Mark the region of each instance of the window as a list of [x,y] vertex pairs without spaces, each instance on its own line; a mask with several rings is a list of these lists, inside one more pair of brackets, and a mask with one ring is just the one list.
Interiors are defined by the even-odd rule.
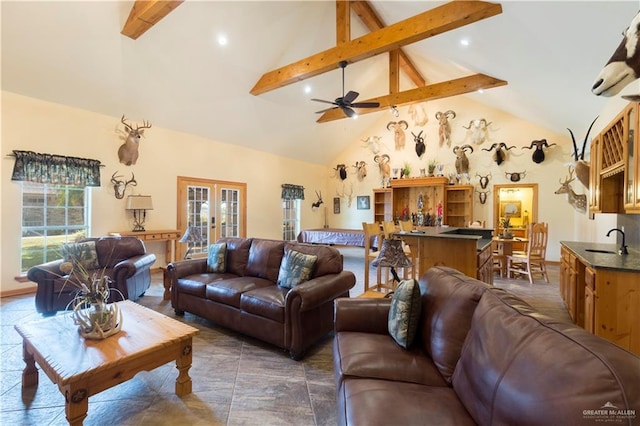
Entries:
[[22,208],[21,271],[25,272],[31,267],[60,258],[60,248],[62,244],[89,235],[89,221],[90,191],[84,187],[72,186],[62,186],[22,182]]
[[300,199],[282,199],[283,207],[283,240],[295,240],[300,230],[300,216],[299,212],[300,208]]

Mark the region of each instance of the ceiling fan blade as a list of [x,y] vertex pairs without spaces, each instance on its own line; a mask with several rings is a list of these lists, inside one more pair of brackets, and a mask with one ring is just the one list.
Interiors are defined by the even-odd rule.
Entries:
[[359,93],[354,91],[350,91],[342,98],[345,103],[350,103],[354,101],[359,95]]
[[346,106],[341,106],[343,107],[340,107],[347,117],[351,117],[350,118],[358,114],[352,109]]
[[379,102],[359,102],[361,103],[357,103],[351,104],[351,107],[360,108],[376,108],[380,106]]
[[322,113],[338,108],[336,107],[333,107],[325,109],[318,111],[315,112],[317,113]]
[[335,102],[319,99],[312,98],[314,99],[310,99],[313,101],[325,103],[331,104],[335,105]]

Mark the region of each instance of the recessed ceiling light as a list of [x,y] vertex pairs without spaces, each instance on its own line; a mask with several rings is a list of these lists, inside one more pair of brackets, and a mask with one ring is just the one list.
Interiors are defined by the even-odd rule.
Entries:
[[469,46],[470,42],[469,39],[465,38],[464,38],[460,40],[460,44],[463,46]]
[[225,46],[228,44],[228,40],[226,35],[224,34],[219,34],[217,38],[218,45]]
[[307,94],[311,93],[312,90],[310,85],[305,85],[304,88],[304,93]]
[[480,94],[483,94],[484,92],[484,90],[483,89],[479,89],[476,91]]

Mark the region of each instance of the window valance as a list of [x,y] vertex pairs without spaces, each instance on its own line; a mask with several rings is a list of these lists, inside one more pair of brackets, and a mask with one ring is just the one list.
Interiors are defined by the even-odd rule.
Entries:
[[304,187],[298,185],[288,184],[282,184],[282,199],[284,200],[297,199],[304,200]]
[[80,186],[100,186],[100,170],[101,162],[97,160],[49,154],[37,153],[30,151],[25,151],[13,150],[13,156],[16,157],[11,180],[16,181],[24,181],[49,184]]

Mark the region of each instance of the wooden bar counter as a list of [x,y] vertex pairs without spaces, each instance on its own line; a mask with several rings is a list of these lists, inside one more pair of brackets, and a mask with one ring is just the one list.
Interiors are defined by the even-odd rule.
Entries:
[[492,229],[441,227],[427,227],[417,231],[394,233],[408,245],[418,261],[418,277],[422,276],[428,269],[434,266],[446,266],[456,269],[469,276],[474,277],[488,283],[493,283],[493,266],[491,244]]

